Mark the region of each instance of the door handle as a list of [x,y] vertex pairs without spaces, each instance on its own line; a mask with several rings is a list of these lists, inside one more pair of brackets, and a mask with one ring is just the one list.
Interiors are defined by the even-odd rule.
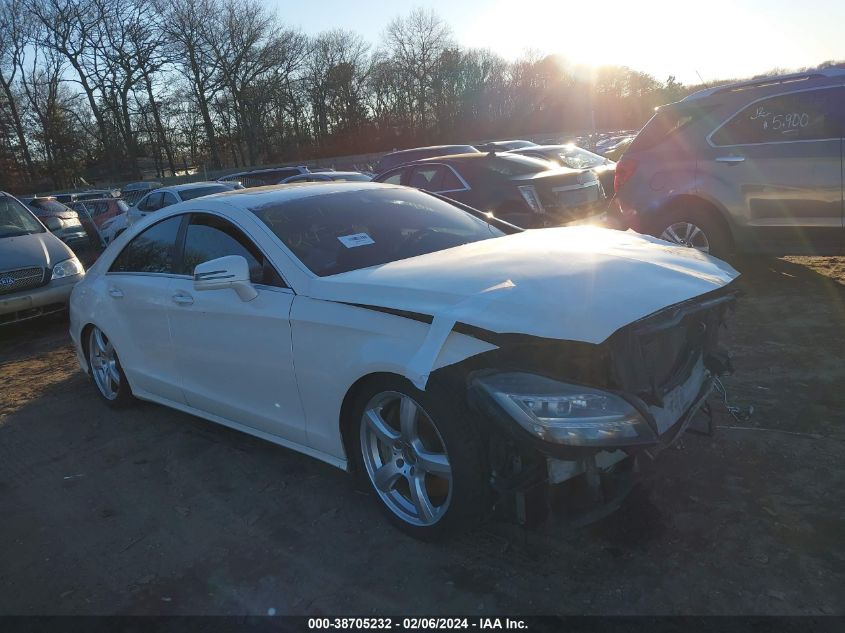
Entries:
[[112,287],[108,289],[108,294],[114,298],[123,298],[124,294],[122,290],[118,288],[114,287]]
[[714,161],[718,162],[732,164],[742,163],[746,158],[743,156],[730,155],[728,156],[724,156],[716,157]]
[[177,293],[172,296],[172,300],[176,303],[182,305],[191,305],[194,301],[193,297],[185,293]]

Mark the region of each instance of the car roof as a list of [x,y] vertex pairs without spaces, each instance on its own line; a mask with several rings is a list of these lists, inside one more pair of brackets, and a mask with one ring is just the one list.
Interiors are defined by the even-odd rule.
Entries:
[[442,145],[428,146],[404,149],[405,150],[398,150],[387,154],[384,156],[389,156],[420,151],[447,150],[454,148],[469,148],[474,147],[468,144],[450,144],[448,145]]
[[715,95],[730,93],[757,88],[761,88],[802,81],[833,79],[841,81],[845,79],[845,68],[827,68],[818,70],[755,78],[755,79],[722,85],[698,91],[684,98],[681,102],[697,101]]
[[149,189],[153,189],[162,187],[162,183],[155,181],[140,181],[138,182],[128,183],[121,188],[122,191],[134,191],[139,190],[144,191]]
[[332,181],[330,182],[300,182],[283,185],[273,185],[228,191],[204,196],[202,201],[214,201],[223,202],[234,208],[246,210],[270,204],[279,204],[315,196],[341,194],[376,188],[381,189],[396,189],[400,186],[362,181],[353,182],[345,181]]
[[[420,159],[408,164],[434,162],[462,162],[488,160],[491,156],[490,152],[480,152],[476,153],[468,153],[449,155]],[[511,152],[507,151],[492,153],[493,156],[500,157],[507,157],[512,156]]]
[[239,176],[252,175],[277,172],[282,170],[299,169],[309,169],[303,165],[289,165],[287,166],[282,166],[278,167],[257,169],[238,172],[221,176],[219,180],[233,178]]
[[228,183],[216,181],[203,181],[199,182],[187,183],[163,187],[151,191],[150,193],[159,192],[177,192],[206,187],[214,185],[217,186],[227,186]]

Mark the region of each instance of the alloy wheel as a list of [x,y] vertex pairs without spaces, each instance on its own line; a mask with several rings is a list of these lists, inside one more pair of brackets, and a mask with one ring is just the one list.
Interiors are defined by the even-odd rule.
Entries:
[[682,221],[671,224],[663,231],[660,237],[661,239],[684,246],[697,249],[708,254],[710,250],[710,242],[705,232],[699,227],[692,222]]
[[362,455],[367,473],[377,493],[390,511],[407,523],[417,526],[433,526],[446,514],[452,494],[452,471],[444,442],[430,416],[416,401],[406,394],[391,391],[379,393],[370,400],[364,409],[360,432]]
[[93,327],[89,336],[89,358],[93,377],[99,391],[107,400],[115,400],[118,396],[121,381],[116,352],[108,338],[98,327]]

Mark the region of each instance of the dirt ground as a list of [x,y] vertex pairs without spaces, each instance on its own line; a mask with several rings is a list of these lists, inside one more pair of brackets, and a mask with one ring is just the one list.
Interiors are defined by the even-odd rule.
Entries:
[[497,521],[445,545],[414,542],[389,526],[371,498],[357,489],[348,475],[303,456],[151,403],[117,414],[101,404],[73,357],[63,321],[34,323],[0,331],[0,614],[264,614],[273,608],[277,614],[843,614],[845,602],[845,258],[745,259],[738,262],[745,294],[727,336],[738,373],[725,381],[731,401],[756,407],[753,418],[741,423],[717,406],[718,433],[712,438],[687,435],[683,449],[667,451],[643,469],[643,482],[619,512],[591,526],[577,529],[551,524],[534,532]]

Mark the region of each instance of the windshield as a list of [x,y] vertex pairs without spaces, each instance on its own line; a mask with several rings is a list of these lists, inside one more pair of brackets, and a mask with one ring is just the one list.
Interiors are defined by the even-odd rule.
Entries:
[[44,232],[44,227],[22,204],[12,197],[4,195],[0,195],[0,238],[18,236]]
[[31,206],[52,214],[63,215],[72,211],[71,209],[62,203],[52,199],[33,199],[29,204]]
[[184,190],[178,193],[183,201],[191,200],[200,197],[217,193],[229,191],[232,189],[231,186],[220,184],[222,185],[211,185],[204,187],[200,187]]
[[563,147],[559,150],[558,155],[562,163],[567,167],[575,169],[587,169],[601,166],[607,163],[606,159],[596,154],[573,145],[568,145]]
[[309,196],[281,203],[269,204],[252,210],[312,272],[320,276],[326,276],[400,260],[504,235],[501,231],[482,220],[444,201],[420,191],[401,188],[372,189]]

